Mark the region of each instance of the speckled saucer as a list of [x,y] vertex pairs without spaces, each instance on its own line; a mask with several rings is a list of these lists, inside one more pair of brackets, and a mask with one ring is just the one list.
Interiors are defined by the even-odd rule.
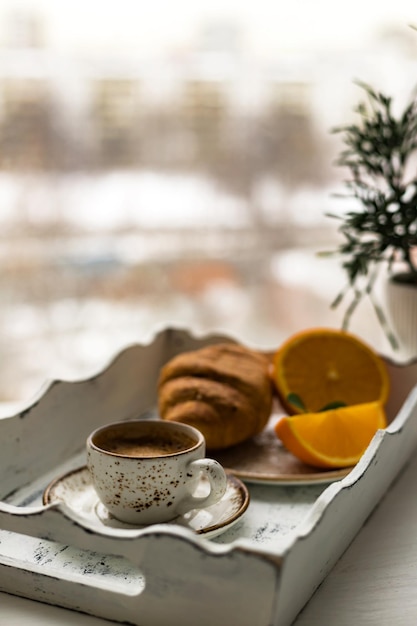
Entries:
[[[43,494],[43,505],[62,502],[82,518],[99,527],[108,527],[124,529],[141,528],[125,523],[114,518],[100,501],[92,483],[88,469],[84,466],[55,479],[48,485]],[[220,501],[205,508],[192,510],[170,522],[191,529],[197,534],[210,538],[218,535],[227,530],[238,521],[248,507],[250,496],[246,487],[238,478],[227,472],[227,487],[226,492]],[[204,495],[206,487],[207,479],[203,477],[195,495]]]

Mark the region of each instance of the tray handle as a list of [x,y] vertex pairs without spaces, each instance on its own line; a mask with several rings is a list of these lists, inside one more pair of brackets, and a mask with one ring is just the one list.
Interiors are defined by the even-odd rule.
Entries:
[[[195,536],[188,530],[173,526],[159,525],[127,535],[125,530],[114,529],[108,534],[92,533],[89,529],[66,517],[55,504],[34,515],[40,520],[44,517],[49,530],[47,538],[33,540],[37,551],[43,555],[37,564],[8,559],[0,556],[0,590],[78,610],[108,619],[143,626],[164,626],[168,623],[177,623],[186,626],[211,626],[215,623],[235,623],[241,626],[252,626],[256,623],[272,623],[273,605],[281,568],[281,559],[252,549],[243,545],[221,546]],[[70,567],[68,546],[57,541],[70,541],[70,550],[87,550],[89,567]],[[24,515],[15,513],[8,516],[14,519],[15,531],[24,529]],[[61,562],[65,559],[66,567],[54,567],[52,555]],[[265,581],[261,588],[256,582],[260,580]],[[119,576],[115,570],[114,562],[118,564]],[[231,600],[239,597],[239,604]]]

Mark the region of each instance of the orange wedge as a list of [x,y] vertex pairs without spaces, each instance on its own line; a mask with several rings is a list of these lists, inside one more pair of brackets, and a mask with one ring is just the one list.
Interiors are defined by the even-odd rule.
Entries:
[[325,328],[314,328],[297,333],[284,342],[273,356],[273,379],[278,393],[282,402],[289,413],[298,413],[303,410],[289,402],[289,395],[294,394],[300,398],[307,412],[316,412],[333,402],[350,405],[379,401],[385,405],[389,392],[389,376],[384,362],[375,351],[355,336],[345,331]]
[[309,465],[320,468],[339,468],[350,467],[356,464],[364,452],[377,430],[386,427],[387,423],[384,410],[380,402],[373,402],[339,408],[326,411],[281,418],[275,425],[275,433],[289,451],[300,460]]

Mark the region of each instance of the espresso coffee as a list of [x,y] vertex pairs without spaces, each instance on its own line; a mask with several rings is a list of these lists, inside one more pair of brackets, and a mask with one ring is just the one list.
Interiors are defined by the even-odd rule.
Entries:
[[162,437],[154,436],[128,437],[130,438],[121,437],[113,438],[108,440],[102,444],[103,448],[112,453],[124,456],[143,458],[165,456],[178,453],[191,448],[195,445],[195,441],[186,435],[182,434],[173,436],[169,439],[163,439]]

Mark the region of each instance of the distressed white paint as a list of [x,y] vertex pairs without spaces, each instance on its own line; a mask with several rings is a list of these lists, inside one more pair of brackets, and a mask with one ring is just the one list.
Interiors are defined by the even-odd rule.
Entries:
[[388,411],[397,416],[385,433],[379,431],[357,467],[342,480],[329,485],[297,486],[250,485],[251,503],[246,513],[233,528],[211,541],[194,535],[190,530],[172,525],[161,525],[142,530],[130,530],[92,527],[62,503],[42,506],[41,493],[52,477],[82,463],[85,438],[97,426],[111,421],[139,417],[155,406],[157,374],[162,364],[176,353],[205,343],[219,341],[220,337],[196,338],[183,331],[169,329],[159,333],[147,346],[133,346],[124,351],[104,370],[89,380],[72,383],[56,382],[49,385],[33,405],[18,415],[0,421],[1,458],[0,529],[0,590],[112,619],[144,626],[153,626],[177,623],[190,626],[196,623],[209,626],[217,622],[253,626],[285,625],[290,623],[352,540],[379,500],[410,456],[417,443],[417,381],[417,365],[390,366],[393,382],[393,391]]

